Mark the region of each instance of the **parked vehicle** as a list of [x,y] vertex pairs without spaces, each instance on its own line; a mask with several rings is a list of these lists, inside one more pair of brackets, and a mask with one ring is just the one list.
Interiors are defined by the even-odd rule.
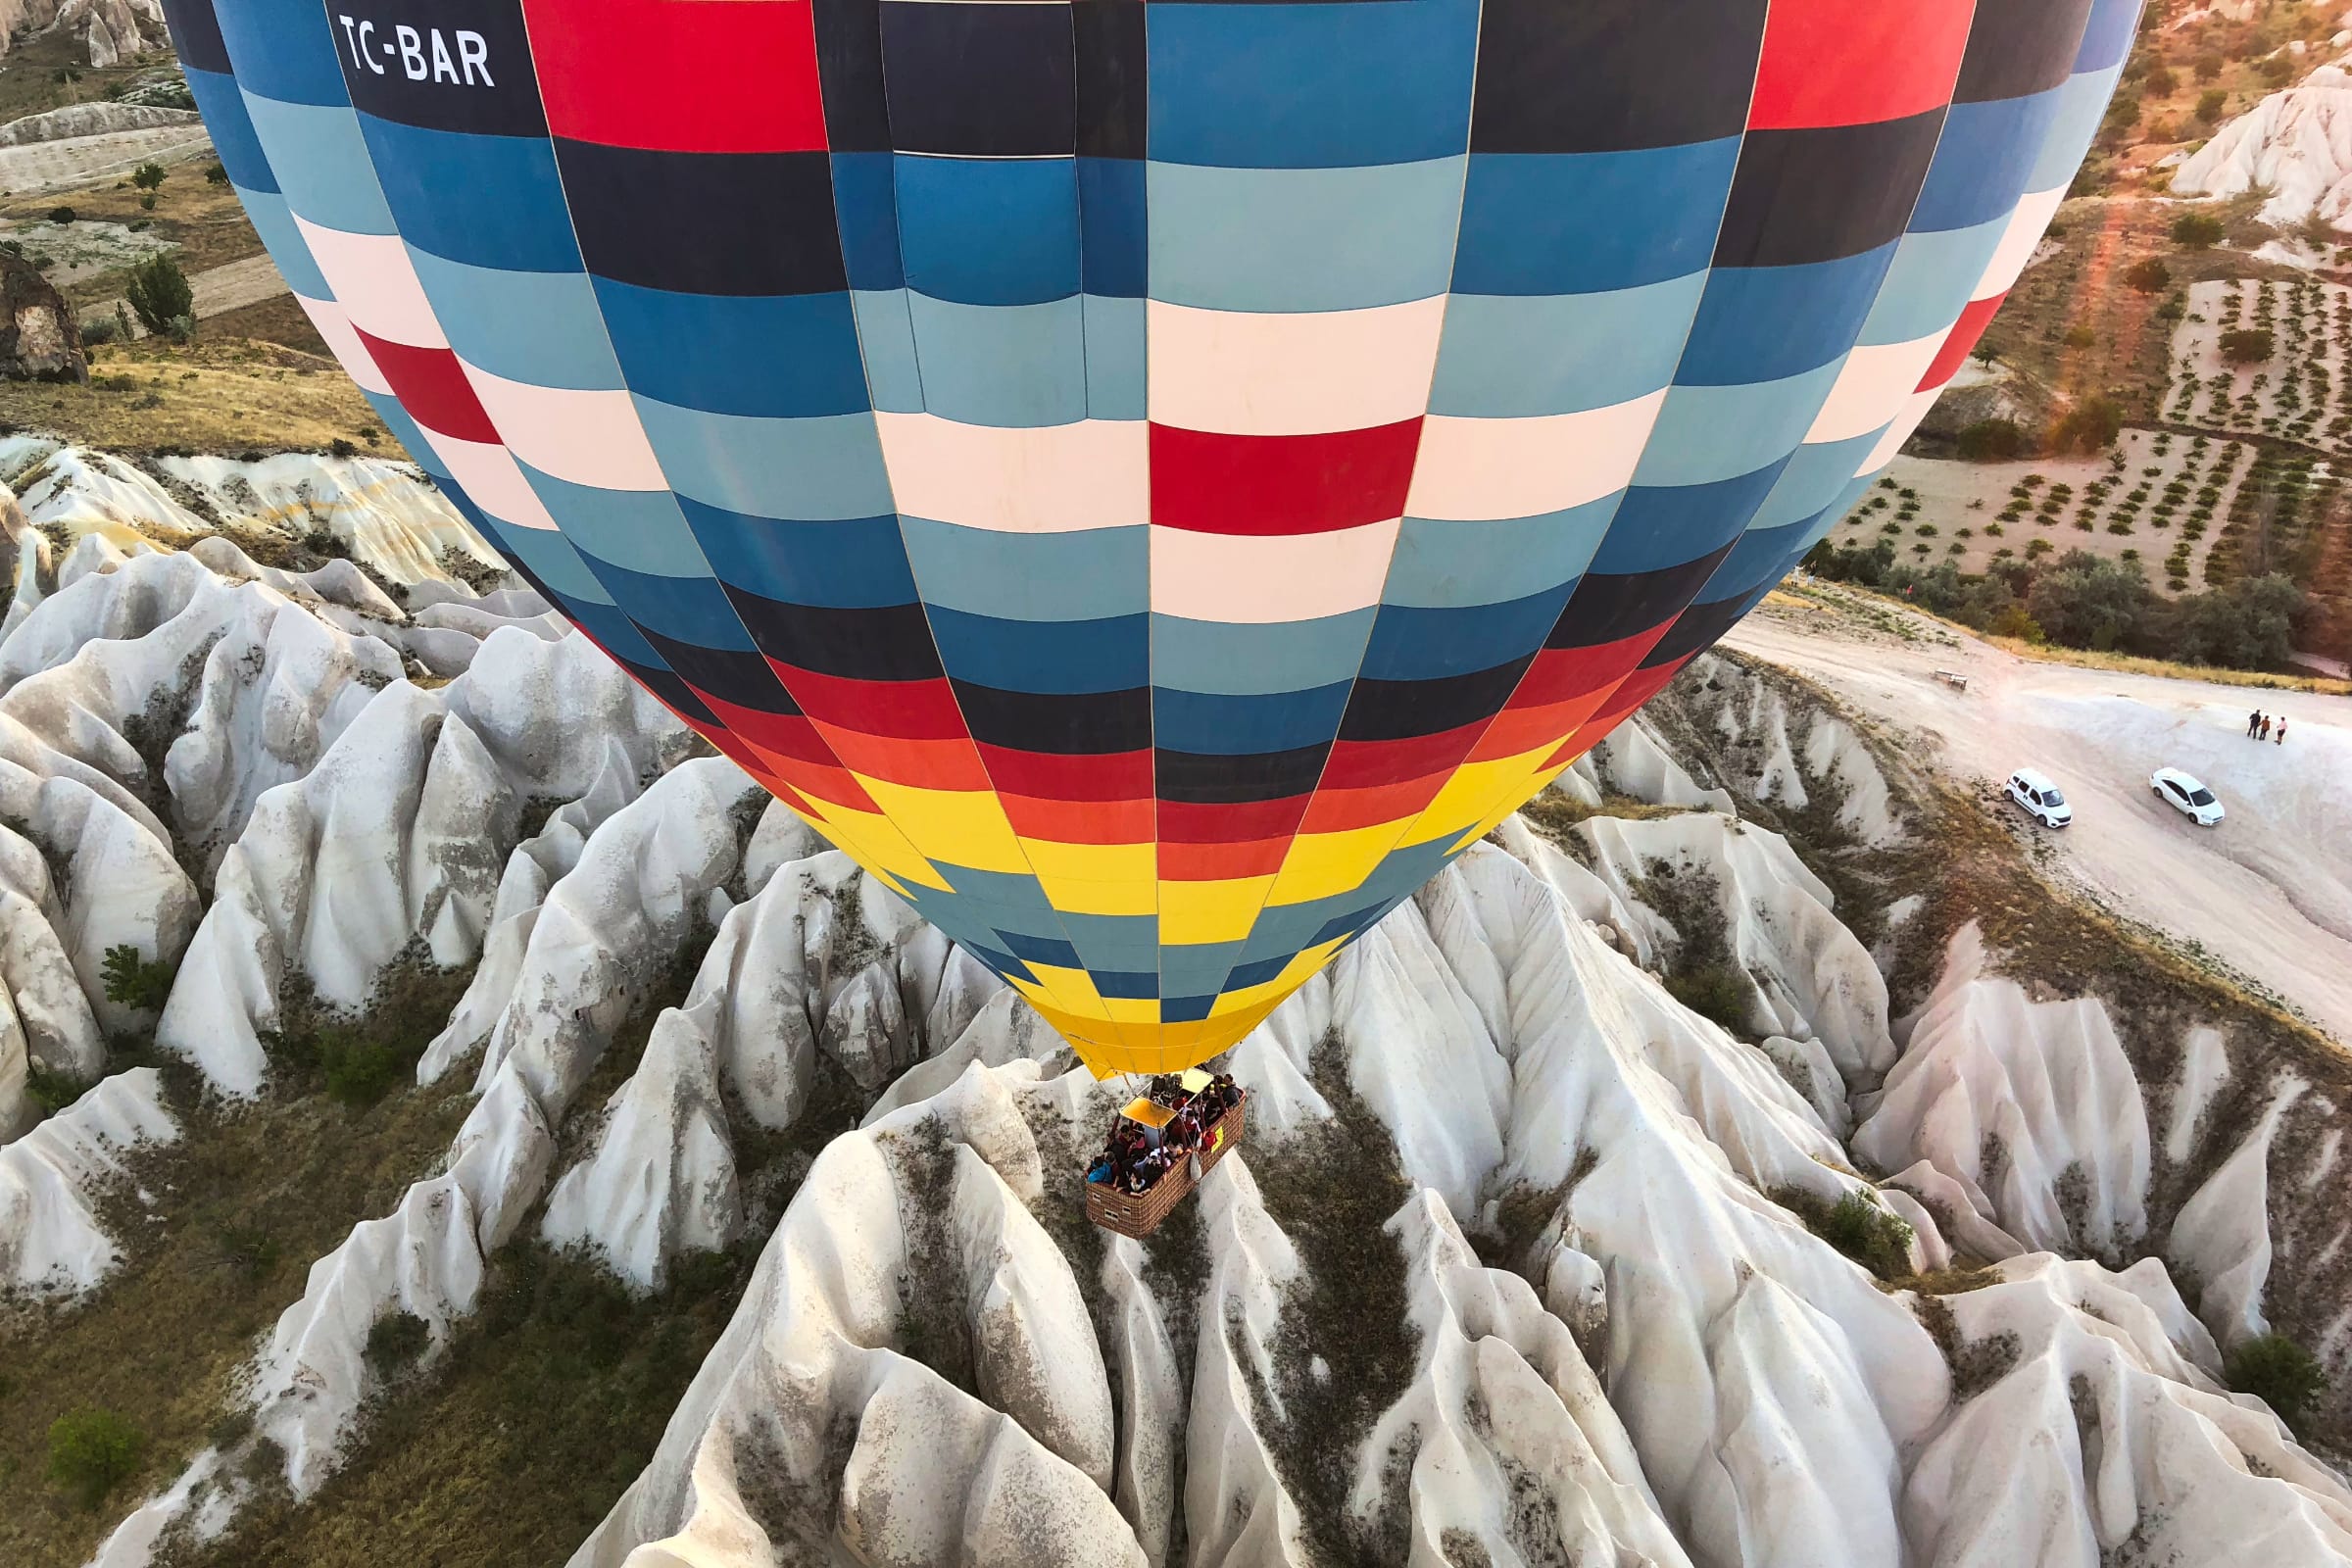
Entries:
[[2157,797],[2191,818],[2201,826],[2214,827],[2224,819],[2225,809],[2214,793],[2192,776],[2178,768],[2166,767],[2156,771],[2150,778],[2151,790]]
[[2044,827],[2064,828],[2073,821],[2073,808],[2054,782],[2034,769],[2019,769],[2008,777],[2005,791],[2008,797]]

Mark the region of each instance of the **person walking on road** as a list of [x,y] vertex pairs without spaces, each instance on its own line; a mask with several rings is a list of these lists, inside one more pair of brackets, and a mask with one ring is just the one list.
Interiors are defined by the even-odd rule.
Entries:
[[2286,717],[2282,715],[2277,720],[2276,744],[2282,747],[2286,731]]
[[2263,716],[2259,710],[2250,714],[2246,732],[2247,738],[2256,738],[2256,731],[2261,722]]
[[2272,725],[2270,718],[2266,714],[2260,721],[2257,740],[2267,740],[2270,736]]

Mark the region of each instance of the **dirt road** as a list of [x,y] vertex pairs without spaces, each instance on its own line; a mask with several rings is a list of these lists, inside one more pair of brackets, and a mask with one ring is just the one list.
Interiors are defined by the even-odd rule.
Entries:
[[[1998,779],[2028,764],[2055,778],[2077,808],[2075,825],[2053,836],[2056,867],[2124,914],[2196,944],[2297,1005],[2340,1041],[2352,1042],[2352,699],[2181,681],[2026,661],[1918,617],[1889,612],[1922,633],[1911,641],[1845,615],[1773,606],[1735,628],[1726,645],[1800,673],[1869,715],[1916,734],[1956,777]],[[2165,764],[2183,767],[2214,789],[2230,814],[2220,826],[2203,830],[2152,797],[2147,776]],[[2284,745],[2246,739],[2247,716],[2255,710],[2289,719]],[[1967,675],[1965,691],[1937,680],[1938,669]]]
[[195,316],[201,320],[288,293],[289,289],[270,258],[264,255],[229,263],[190,276]]

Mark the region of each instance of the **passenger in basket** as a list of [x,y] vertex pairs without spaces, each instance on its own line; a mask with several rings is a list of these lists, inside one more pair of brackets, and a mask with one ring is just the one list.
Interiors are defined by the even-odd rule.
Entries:
[[1124,1186],[1136,1162],[1148,1151],[1132,1125],[1122,1122],[1113,1130],[1108,1152],[1112,1163],[1114,1185]]
[[1132,1193],[1145,1192],[1155,1186],[1168,1169],[1171,1162],[1169,1152],[1163,1148],[1151,1151],[1137,1161],[1128,1191]]

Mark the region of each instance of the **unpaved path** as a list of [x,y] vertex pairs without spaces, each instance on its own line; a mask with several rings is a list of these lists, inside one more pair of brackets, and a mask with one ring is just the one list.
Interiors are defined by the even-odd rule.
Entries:
[[190,278],[195,316],[201,320],[276,297],[291,291],[270,257],[261,254],[197,273]]
[[[2224,962],[2290,1001],[2340,1041],[2352,1042],[2352,699],[2125,674],[2024,660],[1931,622],[1891,612],[1922,634],[1912,642],[1833,612],[1782,608],[1775,604],[1734,628],[1727,645],[1803,675],[1870,716],[1916,734],[1956,777],[1996,779],[2029,764],[2055,778],[2077,808],[2075,825],[2052,836],[2055,866],[2120,913],[2204,947]],[[2219,827],[2202,830],[2152,797],[2147,776],[2164,764],[2183,767],[2213,788],[2230,813]],[[2247,715],[2255,710],[2289,719],[2284,745],[2247,740]],[[1936,680],[1939,668],[1967,675],[1965,691]]]

